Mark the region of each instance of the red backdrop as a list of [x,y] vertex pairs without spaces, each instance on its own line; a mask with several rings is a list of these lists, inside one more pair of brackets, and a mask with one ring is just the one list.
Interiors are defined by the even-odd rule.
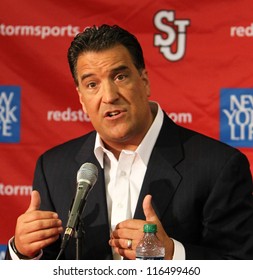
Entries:
[[131,1],[98,0],[88,1],[84,0],[66,1],[1,0],[0,5],[0,179],[0,243],[4,246],[13,234],[16,218],[28,207],[34,168],[36,160],[40,154],[50,147],[90,131],[92,127],[88,119],[82,112],[68,66],[66,56],[67,50],[75,34],[90,25],[106,23],[120,25],[136,35],[142,45],[151,82],[152,94],[151,99],[158,101],[166,112],[179,124],[198,131],[239,148],[246,154],[253,166],[253,81],[252,68],[253,20],[252,16],[253,2],[249,0],[219,0],[214,1],[162,0],[158,1],[148,0]]

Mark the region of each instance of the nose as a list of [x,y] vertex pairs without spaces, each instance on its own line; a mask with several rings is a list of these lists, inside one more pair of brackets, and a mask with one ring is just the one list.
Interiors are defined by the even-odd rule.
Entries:
[[117,99],[118,101],[119,96],[117,84],[116,86],[114,82],[113,84],[113,81],[105,81],[103,85],[103,95],[102,99],[104,103],[114,103]]

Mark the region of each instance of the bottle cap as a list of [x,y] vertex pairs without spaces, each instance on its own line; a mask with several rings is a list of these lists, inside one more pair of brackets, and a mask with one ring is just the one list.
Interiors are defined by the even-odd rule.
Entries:
[[157,225],[155,224],[144,224],[144,228],[143,229],[144,233],[156,233],[157,231]]

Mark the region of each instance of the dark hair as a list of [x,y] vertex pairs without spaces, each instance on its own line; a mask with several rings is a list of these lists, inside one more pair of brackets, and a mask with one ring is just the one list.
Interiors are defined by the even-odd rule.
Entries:
[[70,70],[77,86],[78,82],[76,70],[77,60],[80,54],[86,52],[93,51],[97,52],[111,48],[117,45],[122,45],[127,48],[130,54],[134,64],[136,68],[140,71],[145,68],[145,65],[142,48],[141,48],[140,44],[135,36],[129,32],[116,25],[111,26],[106,24],[99,26],[100,27],[95,26],[87,28],[82,32],[76,35],[70,46],[68,50],[68,61]]

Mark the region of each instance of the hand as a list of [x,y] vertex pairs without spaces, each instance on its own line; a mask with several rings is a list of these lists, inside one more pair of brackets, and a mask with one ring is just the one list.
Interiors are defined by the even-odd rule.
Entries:
[[[165,259],[172,259],[174,252],[174,242],[169,237],[165,231],[152,206],[151,201],[152,198],[151,195],[147,195],[143,201],[143,209],[146,219],[146,220],[129,219],[119,223],[115,228],[111,235],[111,240],[110,238],[109,243],[113,248],[115,252],[128,259],[135,259],[136,255],[135,251],[136,247],[143,236],[143,228],[144,224],[149,223],[153,223],[157,225],[157,236],[161,242],[165,245]],[[128,240],[132,240],[131,248],[128,248]]]
[[38,210],[40,206],[40,201],[41,201],[39,192],[33,190],[31,197],[31,201],[29,207],[25,213],[18,217],[16,225],[15,234],[15,245],[19,253],[28,257],[33,258],[45,247],[54,242],[59,238],[59,234],[63,231],[62,224],[61,220],[58,218],[58,214],[50,211],[44,211]]

